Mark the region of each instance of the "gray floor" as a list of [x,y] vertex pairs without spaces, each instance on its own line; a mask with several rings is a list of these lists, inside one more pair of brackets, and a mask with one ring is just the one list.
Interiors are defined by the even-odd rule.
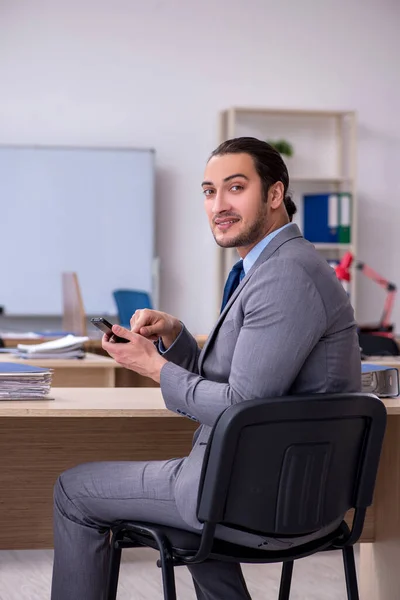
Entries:
[[[52,559],[52,551],[0,551],[0,600],[45,600],[49,598],[51,577]],[[291,600],[345,600],[346,596],[341,554],[337,552],[327,552],[298,561],[295,565]],[[159,569],[154,565],[158,553],[149,549],[123,551],[118,600],[161,600],[162,592]],[[244,565],[245,577],[253,600],[277,600],[280,572],[280,564],[273,565]],[[178,567],[176,571],[178,600],[196,600],[189,574],[184,567]]]

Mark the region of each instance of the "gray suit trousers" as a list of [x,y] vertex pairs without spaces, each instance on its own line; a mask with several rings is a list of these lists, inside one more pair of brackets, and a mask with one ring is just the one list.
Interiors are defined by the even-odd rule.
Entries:
[[[175,479],[181,467],[182,458],[167,461],[87,463],[64,472],[59,478],[55,486],[54,519],[54,561],[51,600],[104,600],[109,554],[109,531],[112,524],[120,520],[140,520],[162,524],[197,532],[184,522],[177,509],[173,492]],[[239,564],[212,561],[190,567],[198,600],[246,600],[250,598]]]

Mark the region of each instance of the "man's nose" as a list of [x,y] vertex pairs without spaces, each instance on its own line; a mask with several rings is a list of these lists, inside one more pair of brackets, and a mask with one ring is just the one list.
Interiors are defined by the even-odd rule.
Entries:
[[222,192],[217,192],[214,197],[214,201],[213,203],[212,210],[213,214],[217,214],[228,210],[232,207],[228,200],[227,195]]

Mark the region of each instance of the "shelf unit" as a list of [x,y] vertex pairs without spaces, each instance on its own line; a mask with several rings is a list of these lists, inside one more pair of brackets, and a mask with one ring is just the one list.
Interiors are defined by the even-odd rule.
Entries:
[[[352,198],[351,225],[351,244],[331,244],[315,243],[315,247],[329,261],[339,260],[345,252],[350,251],[357,257],[357,206],[356,183],[356,112],[347,111],[238,107],[233,107],[220,112],[219,133],[219,143],[235,137],[250,136],[265,140],[283,138],[288,140],[294,145],[294,156],[288,159],[283,157],[288,167],[290,182],[289,190],[298,208],[298,212],[294,219],[303,232],[303,219],[302,195],[308,193],[332,193],[349,192]],[[217,247],[217,279],[216,310],[219,310],[224,283],[231,267],[237,259],[236,249],[224,249]],[[357,272],[352,273],[352,280],[348,288],[353,306],[357,311]]]

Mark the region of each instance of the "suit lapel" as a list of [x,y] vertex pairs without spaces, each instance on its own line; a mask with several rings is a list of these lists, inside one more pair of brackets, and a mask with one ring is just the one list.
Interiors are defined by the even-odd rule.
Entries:
[[258,267],[271,257],[278,248],[288,241],[295,238],[303,237],[297,225],[294,224],[284,229],[269,242],[256,261],[234,292],[229,300],[210,333],[204,345],[199,358],[199,374],[201,371],[205,356],[212,343],[219,328],[232,305],[242,290],[247,284]]

